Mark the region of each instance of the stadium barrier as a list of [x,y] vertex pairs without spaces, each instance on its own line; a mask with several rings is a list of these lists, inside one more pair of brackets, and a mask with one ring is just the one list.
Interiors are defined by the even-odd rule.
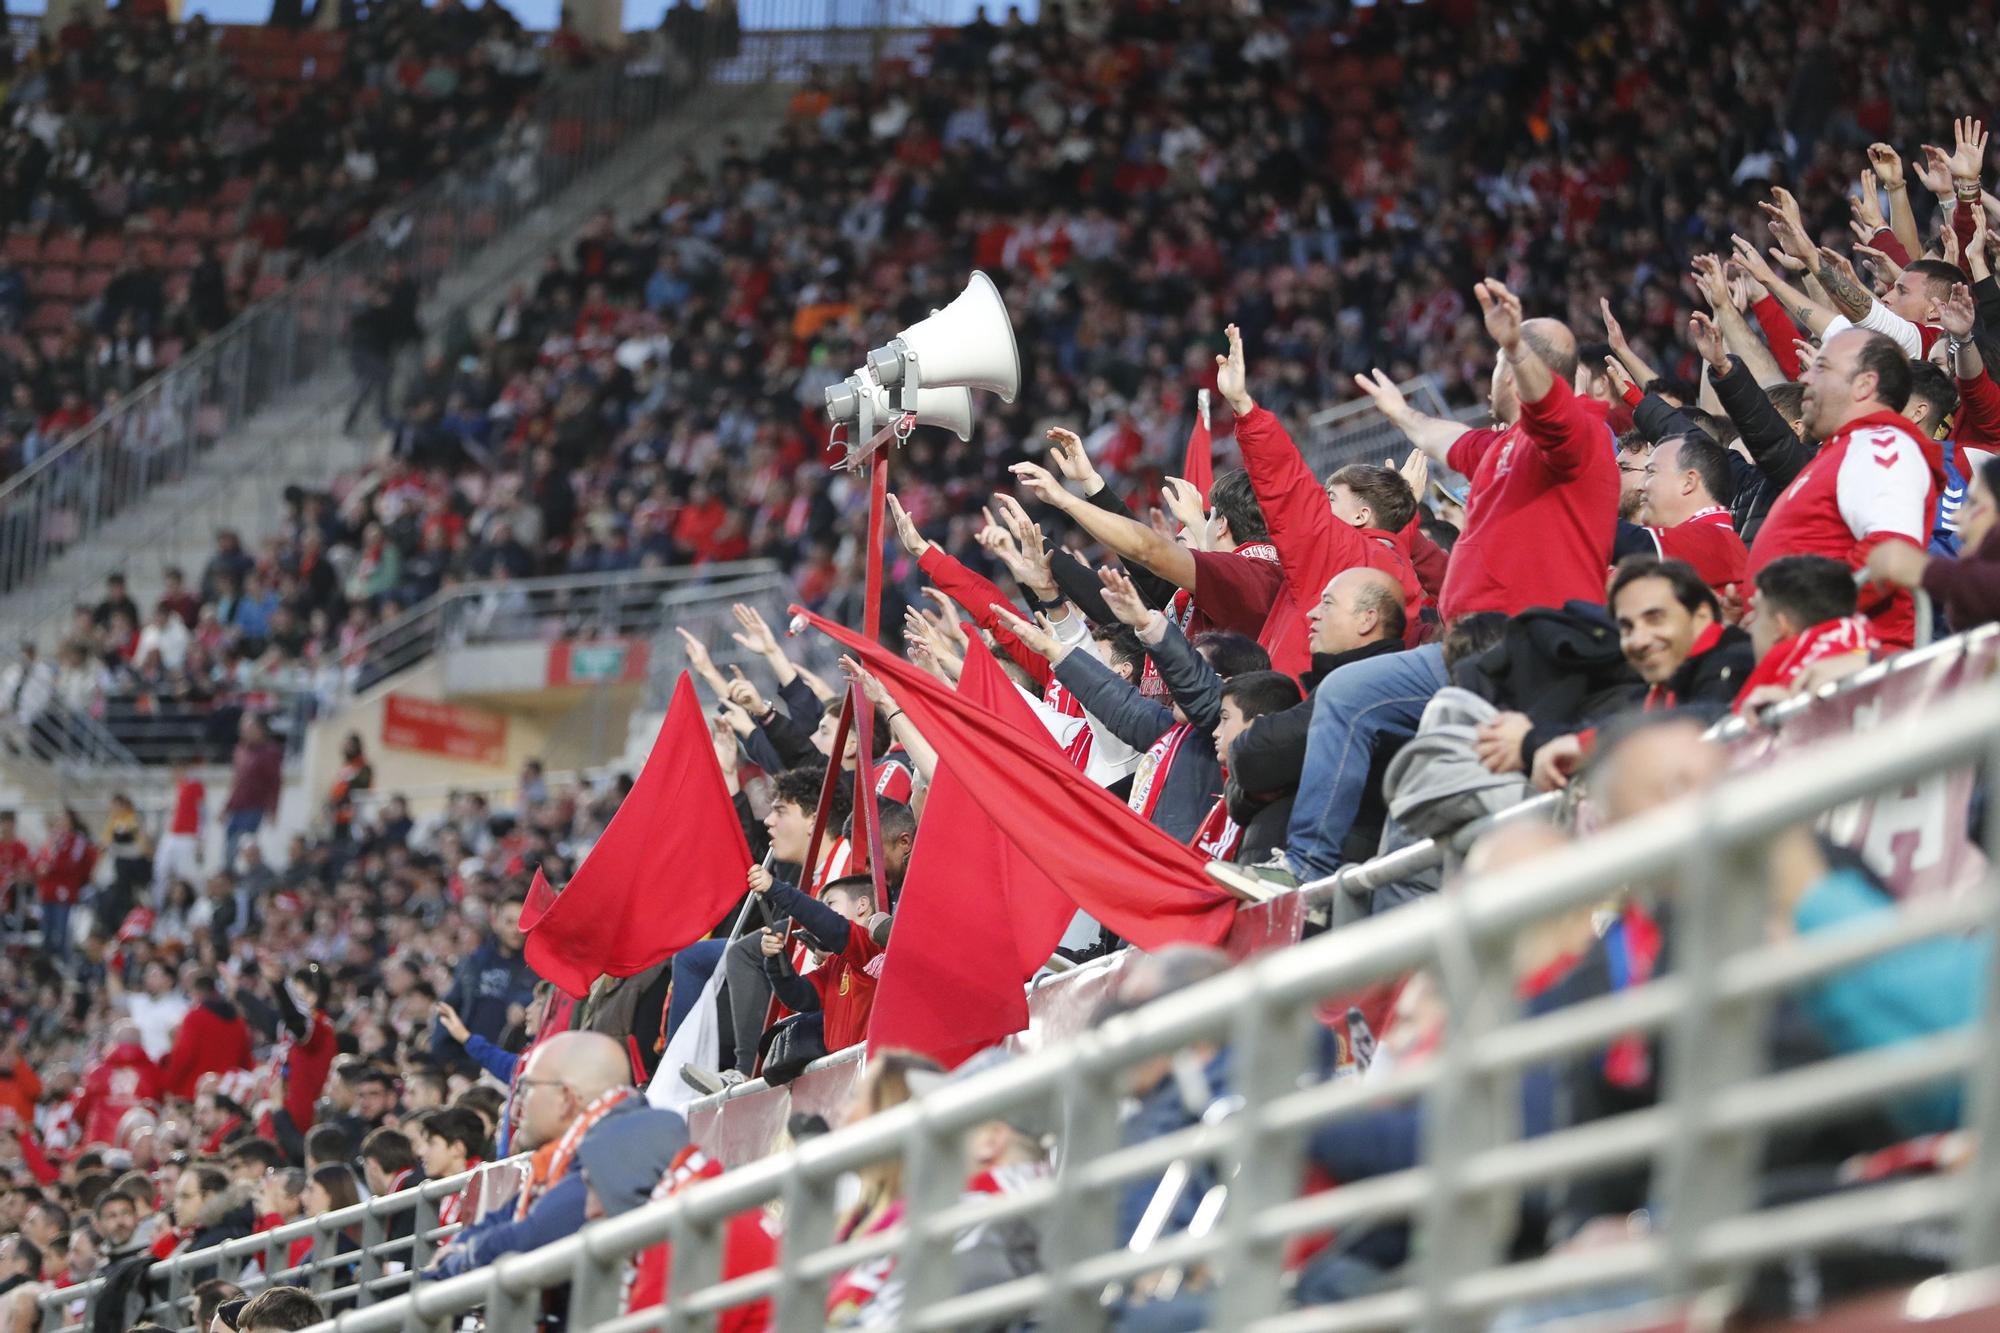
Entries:
[[[421,1268],[460,1226],[439,1224],[439,1209],[450,1197],[466,1195],[467,1216],[478,1216],[480,1209],[506,1205],[524,1179],[525,1156],[480,1165],[465,1173],[433,1181],[311,1218],[159,1261],[146,1278],[143,1320],[188,1333],[206,1333],[192,1328],[192,1294],[197,1284],[215,1277],[234,1282],[253,1293],[266,1285],[293,1284],[309,1288],[329,1308],[370,1304],[409,1286],[411,1270]],[[37,1302],[42,1333],[79,1333],[92,1327],[99,1297],[107,1281],[100,1277],[43,1294]],[[343,1235],[359,1248],[289,1263],[293,1242],[312,1239],[315,1250],[338,1250]]]
[[[1965,692],[1990,676],[2000,652],[2000,624],[1952,637],[1870,667],[1850,677],[1766,710],[1759,726],[1737,717],[1720,724],[1709,733],[1715,740],[1732,743],[1768,744],[1784,727],[1827,706],[1838,709],[1843,720],[1852,717],[1851,701],[1880,695],[1887,689],[1900,689],[1906,697],[1926,681],[1934,692]],[[750,1167],[764,1157],[791,1112],[832,1114],[843,1108],[864,1064],[865,1048],[857,1046],[825,1057],[788,1086],[772,1089],[757,1080],[697,1101],[688,1109],[691,1136],[713,1155],[733,1168]],[[1361,894],[1418,871],[1435,868],[1494,828],[1523,819],[1561,817],[1565,797],[1554,794],[1535,798],[1471,824],[1445,841],[1428,841],[1346,868],[1329,878],[1302,886],[1298,892],[1251,910],[1268,918],[1262,926],[1279,943],[1288,929],[1294,941],[1305,904]],[[169,1280],[179,1273],[184,1288],[192,1288],[185,1275],[211,1276],[233,1259],[250,1260],[284,1251],[293,1239],[336,1232],[365,1219],[369,1209],[377,1209],[384,1220],[419,1209],[426,1193],[431,1193],[430,1221],[417,1227],[417,1244],[433,1246],[452,1229],[435,1227],[435,1201],[451,1193],[453,1182],[433,1182],[318,1219],[167,1262]],[[1087,1033],[1087,1016],[1123,958],[1122,954],[1099,959],[1062,973],[1045,973],[1030,983],[1031,1030],[1014,1044],[1021,1050],[1063,1050],[1069,1045],[1094,1040]],[[76,1327],[62,1322],[62,1312],[76,1307],[78,1300],[93,1301],[102,1279],[46,1295],[40,1302],[46,1333]],[[336,1298],[352,1294],[361,1305],[371,1303],[379,1293],[407,1282],[406,1275],[378,1272],[353,1284],[324,1287]],[[1912,785],[1909,777],[1937,779],[1920,765],[1899,768],[1876,785],[1857,788],[1857,795],[1883,795]],[[1942,732],[1934,723],[1946,714],[1940,709],[1906,718],[1898,727],[1899,732]],[[1949,922],[1929,930],[1922,924],[1936,907],[1926,907],[1916,926],[1892,935],[1892,944],[1951,929]],[[278,1270],[280,1276],[301,1275],[311,1280],[314,1270],[355,1265],[351,1254],[292,1270]],[[173,1318],[175,1297],[170,1296],[148,1307],[148,1316],[175,1329],[184,1325]],[[1791,760],[1792,768],[1802,771],[1839,762],[1827,749],[1815,749],[1810,761]],[[662,1326],[662,1319],[621,1322],[614,1333],[637,1333],[638,1329]],[[1667,1015],[1643,1008],[1646,1020],[1631,1027],[1665,1028]],[[1831,796],[1813,807],[1816,812],[1831,812],[1855,802]],[[1594,1021],[1585,1030],[1591,1034],[1623,1030],[1618,1021]],[[429,1326],[436,1312],[420,1305],[411,1311],[414,1323]],[[1428,912],[1429,929],[1447,928],[1431,903],[1414,905]],[[1535,1033],[1567,1031],[1544,1018],[1529,1026]],[[1381,921],[1402,919],[1407,908],[1364,925],[1370,932],[1379,932]],[[709,1221],[681,1220],[681,1228],[714,1226],[713,1214],[702,1213]],[[1391,1193],[1390,1202],[1418,1196],[1406,1185]],[[1982,880],[1974,886],[1975,896],[1991,897],[1994,886]],[[386,1254],[397,1254],[410,1240],[388,1241]],[[1731,789],[1747,789],[1756,776],[1739,777]],[[1855,751],[1865,737],[1832,743]],[[1550,1052],[1538,1045],[1525,1052],[1545,1059]],[[1511,1040],[1532,1044],[1539,1036],[1517,1034]],[[1976,690],[1962,701],[1969,704],[1975,695],[1991,699],[1990,691]],[[1354,940],[1365,938],[1344,929],[1336,938]],[[1748,965],[1733,963],[1731,975],[1743,975]],[[1951,705],[1955,725],[1961,701],[1955,695]],[[949,1325],[928,1319],[917,1327],[943,1327]],[[1324,939],[1307,942],[1305,949],[1321,949]],[[1958,758],[1979,755],[1977,748],[1967,748]],[[1252,931],[1237,942],[1248,949]],[[1290,918],[1271,911],[1289,906]],[[1189,1139],[1189,1146],[1201,1146],[1207,1139]],[[2000,1233],[2000,1217],[1987,1223]],[[1517,1069],[1521,1061],[1517,1058],[1503,1067]],[[1374,1323],[1364,1319],[1353,1326],[1370,1327]],[[1866,954],[1841,955],[1847,962]],[[1420,1089],[1414,1085],[1401,1091],[1412,1094]],[[1667,1000],[1684,999],[1669,991]],[[1968,921],[1982,921],[1975,911]],[[1739,1089],[1729,1096],[1742,1100]],[[1356,1216],[1369,1215],[1365,1207]]]
[[[1757,1264],[1876,1241],[1897,1227],[1939,1222],[1957,1231],[1959,1268],[2000,1262],[2000,1153],[1976,1151],[1965,1168],[1774,1204],[1757,1197],[1758,1157],[1768,1134],[1862,1108],[1886,1108],[1915,1091],[1970,1074],[1967,1126],[1976,1145],[2000,1135],[2000,985],[1970,1027],[1771,1074],[1766,1069],[1767,1020],[1778,996],[1918,941],[1995,928],[2000,896],[1990,875],[1965,894],[1926,898],[1864,928],[1774,939],[1766,933],[1765,860],[1770,838],[1828,812],[1968,764],[2000,765],[2000,688],[1987,683],[1957,694],[1945,721],[1932,711],[1830,742],[1522,866],[1255,960],[1049,1048],[525,1254],[322,1323],[324,1333],[442,1329],[481,1306],[491,1333],[526,1333],[555,1292],[572,1333],[704,1328],[719,1310],[770,1296],[782,1331],[823,1328],[828,1280],[855,1265],[893,1255],[908,1286],[900,1327],[935,1330],[1036,1312],[1046,1327],[1096,1329],[1135,1279],[1167,1269],[1207,1269],[1208,1326],[1273,1332],[1290,1327],[1451,1329],[1507,1308],[1580,1292],[1637,1294],[1670,1303],[1738,1289]],[[1539,1017],[1521,1018],[1513,952],[1528,931],[1631,890],[1671,897],[1672,972]],[[1438,980],[1452,1014],[1436,1057],[1365,1078],[1309,1078],[1322,1003],[1423,968]],[[1663,1076],[1658,1104],[1521,1141],[1521,1076],[1638,1033],[1661,1036]],[[1511,1262],[1505,1252],[1520,1194],[1614,1169],[1650,1166],[1659,1205],[1646,1228],[1586,1249]],[[1286,1248],[1297,1238],[1394,1220],[1420,1228],[1414,1259],[1379,1292],[1302,1316],[1287,1312]],[[1119,1107],[1132,1071],[1200,1042],[1229,1047],[1231,1087],[1187,1130],[1121,1147]],[[1308,1134],[1393,1104],[1418,1103],[1427,1128],[1417,1166],[1300,1198]],[[1000,1196],[964,1196],[963,1134],[1013,1108],[1051,1109],[1062,1126],[1058,1171],[1049,1182]],[[1116,1205],[1121,1189],[1195,1161],[1213,1164],[1221,1196],[1205,1199],[1205,1226],[1132,1249],[1117,1242]],[[1000,1218],[1032,1218],[1040,1224],[1044,1270],[980,1292],[954,1292],[949,1257],[954,1236]],[[900,1166],[906,1213],[886,1231],[835,1242],[841,1183],[849,1173],[890,1162]],[[787,1233],[778,1267],[719,1282],[722,1230],[735,1214],[780,1203]],[[622,1316],[623,1266],[662,1240],[674,1244],[670,1306]]]

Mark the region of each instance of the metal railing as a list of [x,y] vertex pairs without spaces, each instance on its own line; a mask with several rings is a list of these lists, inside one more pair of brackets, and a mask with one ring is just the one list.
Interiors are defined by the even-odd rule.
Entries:
[[[1772,1074],[1766,1071],[1767,1022],[1776,999],[1917,942],[1977,932],[1990,944],[2000,902],[1992,876],[1965,897],[1905,903],[1864,926],[1772,939],[1767,932],[1770,841],[1837,806],[1967,763],[2000,772],[2000,685],[1955,697],[1948,722],[1925,713],[1678,801],[1595,838],[1228,971],[1063,1043],[530,1252],[319,1325],[343,1333],[444,1328],[481,1306],[493,1333],[530,1329],[549,1294],[567,1286],[567,1328],[613,1333],[706,1327],[715,1312],[768,1296],[780,1331],[823,1328],[828,1281],[859,1264],[890,1257],[905,1288],[899,1328],[942,1329],[1033,1314],[1045,1328],[1102,1329],[1138,1279],[1173,1268],[1201,1272],[1206,1326],[1269,1333],[1296,1328],[1456,1330],[1500,1311],[1585,1292],[1612,1303],[1634,1291],[1668,1303],[1738,1294],[1758,1266],[1879,1238],[1885,1229],[1928,1221],[1954,1229],[1963,1270],[2000,1262],[2000,990],[1982,962],[1986,998],[1970,1024]],[[1965,1168],[1778,1201],[1761,1194],[1760,1152],[1771,1134],[1964,1079],[1973,1156]],[[1530,930],[1629,892],[1669,903],[1670,971],[1574,1006],[1522,1018],[1513,951]],[[1436,1055],[1398,1062],[1382,1076],[1328,1077],[1314,1051],[1321,1003],[1419,969],[1437,979],[1449,1009]],[[1631,1033],[1659,1037],[1663,1070],[1658,1104],[1521,1140],[1522,1074],[1602,1049]],[[1505,1253],[1522,1195],[1628,1167],[1651,1170],[1652,1221],[1592,1246],[1513,1261]],[[1294,1311],[1285,1253],[1297,1238],[1388,1223],[1411,1225],[1413,1259],[1368,1295]],[[1226,1047],[1230,1078],[1208,1114],[1163,1137],[1120,1145],[1118,1107],[1136,1067],[1204,1045]],[[1300,1198],[1309,1134],[1396,1105],[1414,1105],[1424,1128],[1416,1164]],[[1059,1165],[1051,1181],[994,1197],[963,1197],[965,1134],[1012,1110],[1059,1111]],[[1201,1228],[1129,1248],[1118,1237],[1116,1199],[1179,1161],[1210,1164],[1225,1196]],[[983,1290],[958,1292],[950,1260],[954,1238],[999,1219],[1033,1220],[1040,1228],[1041,1270]],[[835,1240],[842,1177],[889,1163],[901,1169],[903,1216],[893,1226]],[[781,1203],[786,1232],[776,1267],[720,1282],[723,1229],[737,1213]],[[663,1240],[672,1243],[671,1305],[622,1316],[620,1272],[638,1252]]]
[[[142,1320],[193,1333],[192,1291],[208,1278],[225,1277],[253,1293],[267,1285],[297,1284],[311,1290],[327,1308],[369,1305],[409,1286],[412,1272],[423,1267],[460,1225],[438,1223],[441,1204],[476,1184],[518,1181],[525,1156],[493,1163],[276,1228],[163,1260],[153,1266],[145,1281],[146,1300]],[[89,1329],[105,1279],[101,1277],[42,1294],[37,1301],[42,1333]],[[288,1258],[294,1242],[313,1240],[312,1253],[296,1266]],[[80,1317],[69,1323],[72,1310]]]
[[[329,388],[345,379],[350,359],[349,323],[367,286],[394,262],[425,291],[503,234],[532,221],[563,191],[706,86],[710,73],[735,85],[794,75],[801,64],[858,61],[895,34],[823,30],[823,0],[755,0],[737,7],[745,27],[782,32],[784,41],[704,24],[673,43],[661,34],[637,34],[631,51],[571,75],[546,76],[527,117],[377,218],[363,233],[301,271],[284,290],[243,310],[229,324],[0,486],[0,593],[30,588],[33,603],[14,619],[13,634],[34,636],[51,616],[66,612],[73,588],[91,584],[144,548],[111,543],[59,587],[35,587],[37,576],[163,484],[196,479],[204,455],[223,437],[281,397],[325,376]],[[899,20],[902,10],[878,0],[882,24]],[[204,479],[212,490],[242,478],[239,473]]]

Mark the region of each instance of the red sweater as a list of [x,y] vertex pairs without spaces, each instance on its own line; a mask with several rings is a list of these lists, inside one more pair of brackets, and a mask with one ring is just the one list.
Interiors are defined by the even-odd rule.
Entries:
[[1603,603],[1614,537],[1620,478],[1603,405],[1579,397],[1558,377],[1540,401],[1523,402],[1520,421],[1505,430],[1470,429],[1451,445],[1447,462],[1471,481],[1464,530],[1452,550],[1439,610],[1445,622],[1473,612],[1496,611],[1511,616],[1531,607],[1559,607],[1569,600]]
[[309,1031],[304,1041],[298,1041],[288,1036],[280,1061],[283,1078],[283,1104],[297,1130],[302,1134],[314,1124],[316,1103],[323,1089],[337,1051],[337,1037],[332,1023],[322,1012],[314,1011],[309,1017]]
[[1748,556],[1747,548],[1735,531],[1728,510],[1719,506],[1704,510],[1671,527],[1645,526],[1662,558],[1682,561],[1692,566],[1718,597],[1728,598],[1732,588],[1744,582]]
[[80,898],[83,886],[89,882],[98,856],[97,848],[82,834],[73,832],[48,841],[35,859],[39,901],[49,904],[75,904]]
[[[1276,416],[1260,406],[1237,420],[1236,437],[1243,462],[1277,551],[1290,603],[1282,596],[1274,601],[1264,637],[1275,668],[1296,675],[1310,668],[1310,632],[1304,612],[1318,602],[1327,583],[1339,573],[1358,567],[1378,568],[1395,577],[1404,590],[1407,642],[1413,645],[1422,640],[1421,612],[1426,597],[1409,556],[1395,533],[1376,529],[1361,530],[1334,517],[1325,490]],[[1304,664],[1295,670],[1290,664],[1302,655]]]
[[74,1116],[82,1129],[84,1147],[114,1144],[117,1127],[125,1115],[135,1107],[156,1102],[162,1093],[159,1069],[139,1045],[130,1043],[115,1046],[85,1076]]
[[204,1075],[251,1068],[252,1064],[252,1042],[246,1022],[232,1004],[214,998],[192,1008],[183,1021],[162,1069],[167,1094],[192,1101],[198,1083]]
[[[1780,556],[1804,554],[1828,557],[1859,571],[1872,549],[1888,540],[1906,540],[1921,549],[1928,544],[1936,516],[1937,498],[1945,483],[1941,450],[1899,413],[1883,411],[1858,418],[1835,431],[1772,506],[1751,550],[1747,574],[1751,577]],[[1915,626],[1912,600],[1907,591],[1872,584],[1862,589],[1859,608],[1885,646],[1893,650],[1912,646]]]

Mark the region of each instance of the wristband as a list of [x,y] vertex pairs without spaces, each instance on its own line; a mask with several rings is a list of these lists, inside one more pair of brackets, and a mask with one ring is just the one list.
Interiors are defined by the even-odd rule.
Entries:
[[885,716],[884,720],[885,724],[893,723],[896,717],[904,716],[904,710],[896,709],[895,711]]
[[1957,199],[1962,202],[1972,203],[1979,202],[1981,198],[1981,189],[1976,179],[1970,182],[1954,180],[1954,191]]

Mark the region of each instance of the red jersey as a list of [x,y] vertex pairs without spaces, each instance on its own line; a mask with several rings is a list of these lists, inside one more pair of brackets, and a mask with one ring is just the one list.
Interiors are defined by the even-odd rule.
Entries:
[[[1747,574],[1751,577],[1777,557],[1802,554],[1826,556],[1859,571],[1873,548],[1889,540],[1904,540],[1921,549],[1928,545],[1935,521],[1938,496],[1945,484],[1942,452],[1899,413],[1883,411],[1858,418],[1834,432],[1772,506],[1751,548]],[[1862,589],[1859,607],[1884,645],[1893,650],[1912,646],[1915,627],[1913,603],[1908,591],[1873,584]]]
[[1421,615],[1426,596],[1405,546],[1394,532],[1354,527],[1334,516],[1328,497],[1277,416],[1259,406],[1236,422],[1236,437],[1243,462],[1275,546],[1291,604],[1285,607],[1282,597],[1271,611],[1284,617],[1267,645],[1275,668],[1297,676],[1310,668],[1310,632],[1304,613],[1319,601],[1328,582],[1347,569],[1370,566],[1390,574],[1403,587],[1406,619],[1405,642],[1414,646],[1424,633]]
[[1662,557],[1682,561],[1692,566],[1710,588],[1726,602],[1736,587],[1745,581],[1749,551],[1736,533],[1728,509],[1712,505],[1672,527],[1645,526],[1644,530],[1653,540],[1656,549]]
[[[775,1266],[777,1259],[777,1233],[768,1214],[758,1207],[732,1215],[725,1227],[720,1275],[724,1281],[754,1274]],[[629,1277],[625,1305],[626,1314],[654,1308],[665,1303],[672,1262],[671,1243],[664,1243],[640,1252]],[[677,1155],[652,1193],[653,1202],[669,1198],[691,1185],[721,1176],[723,1167],[691,1144]],[[771,1304],[767,1297],[722,1310],[718,1325],[719,1333],[761,1333],[770,1326]]]
[[1470,429],[1450,446],[1448,465],[1470,479],[1465,528],[1452,550],[1439,606],[1445,622],[1472,612],[1498,611],[1511,616],[1531,607],[1559,607],[1569,600],[1603,603],[1615,531],[1620,477],[1603,405],[1579,397],[1558,377],[1540,401],[1522,403],[1520,421],[1504,430]]
[[248,1026],[233,1004],[218,999],[198,1004],[188,1012],[177,1031],[162,1072],[165,1089],[170,1095],[192,1100],[201,1077],[210,1073],[222,1073],[252,1068],[253,1046]]
[[170,834],[183,835],[195,835],[199,833],[202,807],[205,797],[205,787],[198,779],[184,778],[176,786],[172,813],[167,830]]
[[865,928],[849,923],[847,944],[840,952],[826,955],[804,978],[820,994],[823,1036],[828,1053],[841,1050],[865,1040],[884,952]]

